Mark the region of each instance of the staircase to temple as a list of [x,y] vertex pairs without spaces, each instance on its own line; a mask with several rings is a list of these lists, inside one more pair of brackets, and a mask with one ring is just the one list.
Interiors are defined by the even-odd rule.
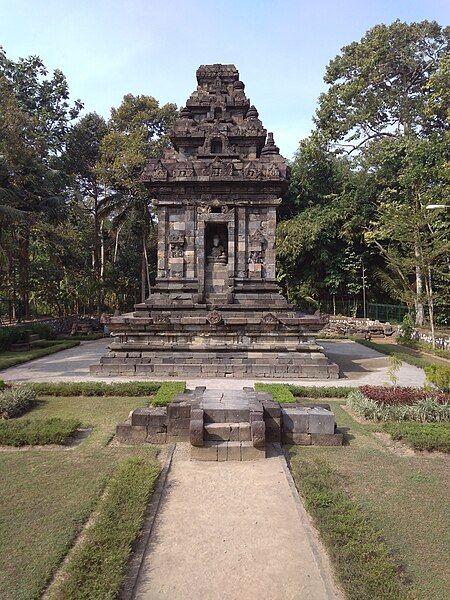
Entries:
[[168,406],[160,407],[153,406],[136,408],[126,422],[117,424],[116,435],[118,442],[135,444],[144,443],[161,444],[165,443],[190,442],[191,459],[203,461],[242,461],[262,459],[266,457],[266,445],[273,443],[280,443],[304,445],[341,445],[343,437],[336,429],[335,417],[328,406],[319,405],[303,406],[293,403],[283,404],[275,401],[269,392],[257,392],[251,387],[230,391],[198,387],[176,396]]
[[241,461],[265,458],[266,439],[262,400],[267,395],[250,390],[223,392],[219,390],[209,390],[204,392],[197,407],[191,409],[190,433],[191,451],[191,458],[195,460],[214,461]]

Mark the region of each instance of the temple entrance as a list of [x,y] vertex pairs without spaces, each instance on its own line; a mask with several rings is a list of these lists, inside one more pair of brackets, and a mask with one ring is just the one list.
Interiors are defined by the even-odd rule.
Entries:
[[205,289],[208,300],[225,300],[228,287],[228,228],[226,223],[211,222],[206,224],[205,231]]

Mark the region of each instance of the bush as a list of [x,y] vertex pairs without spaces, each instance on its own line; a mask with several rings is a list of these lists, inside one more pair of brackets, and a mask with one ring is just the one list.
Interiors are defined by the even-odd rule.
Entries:
[[0,445],[22,446],[29,445],[65,444],[80,425],[80,421],[76,419],[49,418],[32,420],[23,419],[8,421],[0,421]]
[[155,393],[161,386],[161,382],[147,382],[143,381],[129,382],[117,382],[109,383],[92,381],[94,382],[35,383],[31,384],[34,391],[41,396],[57,396],[64,397],[87,396],[122,396],[126,397],[145,396]]
[[397,343],[410,343],[412,340],[412,335],[414,331],[414,325],[410,315],[405,313],[402,323],[399,328],[400,334],[397,339]]
[[326,546],[346,596],[350,600],[406,600],[411,598],[409,591],[403,584],[399,576],[400,572],[380,534],[370,522],[370,518],[356,502],[349,498],[340,479],[326,462],[297,455],[292,461],[294,479]]
[[428,381],[433,384],[441,390],[445,392],[450,392],[450,367],[443,365],[433,364],[425,367],[425,371]]
[[398,404],[402,404],[411,405],[418,401],[428,398],[433,398],[436,402],[445,403],[450,401],[450,395],[428,390],[422,388],[404,387],[368,386],[360,386],[359,389],[366,397],[380,404],[387,404],[391,405]]
[[29,332],[25,329],[18,327],[0,327],[0,350],[8,350],[14,343],[24,342],[28,341],[29,337]]
[[159,468],[157,463],[135,457],[124,460],[117,468],[115,474],[108,483],[105,494],[98,507],[96,517],[91,527],[86,532],[83,540],[70,556],[67,567],[67,574],[63,579],[54,596],[68,600],[101,600],[118,597],[120,588],[126,573],[127,564],[133,543],[141,528],[148,503],[158,477]]
[[4,381],[0,379],[0,391],[4,390],[7,387],[5,382]]
[[0,418],[4,419],[8,419],[19,416],[27,411],[32,407],[36,400],[36,394],[30,385],[21,385],[13,388],[6,389],[0,393]]
[[355,390],[349,394],[347,401],[347,405],[358,414],[366,419],[376,421],[410,421],[429,422],[450,421],[450,406],[448,402],[442,403],[437,401],[433,398],[424,398],[412,404],[388,404],[380,403],[366,396],[359,390]]
[[31,333],[39,335],[43,339],[48,340],[52,340],[56,339],[56,333],[54,329],[50,325],[43,323],[36,322],[26,326],[27,331],[28,329]]
[[295,397],[318,398],[346,398],[348,395],[354,388],[346,386],[308,386],[289,385],[287,386]]
[[161,383],[159,388],[157,392],[151,401],[151,404],[155,406],[165,406],[169,404],[174,400],[175,396],[184,392],[186,388],[186,382],[167,382]]
[[447,424],[425,423],[388,423],[383,426],[384,430],[391,435],[394,440],[403,440],[416,450],[441,451],[441,452],[450,453],[450,426]]
[[282,403],[295,403],[296,400],[290,389],[290,386],[283,384],[274,384],[256,383],[254,387],[256,391],[265,392],[271,393],[274,401]]

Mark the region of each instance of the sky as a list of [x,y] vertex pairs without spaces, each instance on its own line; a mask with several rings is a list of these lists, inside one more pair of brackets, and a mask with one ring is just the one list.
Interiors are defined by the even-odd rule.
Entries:
[[233,63],[238,69],[252,103],[256,106],[266,129],[274,132],[276,142],[284,156],[291,158],[300,140],[311,132],[318,96],[327,89],[322,79],[328,62],[338,54],[343,46],[360,39],[368,29],[379,23],[390,23],[397,19],[405,21],[437,20],[442,26],[450,23],[450,0],[106,0],[0,0],[0,44],[11,59],[39,54],[50,71],[58,67],[67,77],[72,99],[81,99],[87,112],[94,111],[108,118],[111,106],[118,106],[126,93],[152,95],[162,103],[173,102],[182,107],[196,85],[195,72],[200,64]]

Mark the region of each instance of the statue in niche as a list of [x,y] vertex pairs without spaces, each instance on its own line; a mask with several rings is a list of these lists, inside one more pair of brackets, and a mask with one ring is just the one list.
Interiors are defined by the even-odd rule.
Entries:
[[212,239],[212,247],[209,256],[207,257],[209,262],[216,262],[226,264],[227,262],[227,254],[221,242],[221,240],[218,234],[215,234]]

